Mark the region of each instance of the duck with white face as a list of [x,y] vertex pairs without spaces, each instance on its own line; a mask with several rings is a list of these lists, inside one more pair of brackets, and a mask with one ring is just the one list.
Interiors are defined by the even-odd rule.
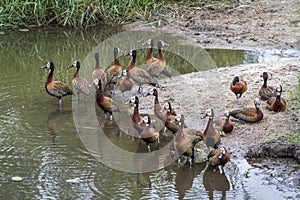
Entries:
[[151,152],[150,143],[151,143],[157,142],[157,147],[159,147],[160,142],[159,137],[159,133],[151,123],[151,119],[149,115],[146,115],[146,116],[142,118],[142,120],[138,123],[139,125],[146,124],[146,125],[143,130],[140,134],[140,138],[147,144],[148,150],[150,152]]
[[224,167],[226,163],[230,160],[230,152],[225,147],[221,146],[216,149],[211,151],[209,155],[208,154],[209,165],[213,166],[214,170],[215,170],[216,167],[220,167],[219,168],[221,175],[224,171]]

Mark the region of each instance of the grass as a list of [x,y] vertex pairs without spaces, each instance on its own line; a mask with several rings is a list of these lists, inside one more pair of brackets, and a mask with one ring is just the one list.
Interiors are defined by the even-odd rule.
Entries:
[[[139,20],[146,21],[158,8],[164,4],[171,4],[176,3],[189,5],[188,4],[196,1],[194,0],[180,0],[182,1],[168,0],[163,1],[155,0],[112,0],[108,1],[104,0],[96,1],[98,0],[62,0],[64,1],[55,0],[51,1],[47,0],[2,0],[0,3],[0,27],[26,27],[35,26],[56,25],[74,27],[87,27],[96,25],[97,23],[112,24],[123,24]],[[212,3],[217,1],[222,3],[226,3],[230,0],[204,0],[200,2]]]

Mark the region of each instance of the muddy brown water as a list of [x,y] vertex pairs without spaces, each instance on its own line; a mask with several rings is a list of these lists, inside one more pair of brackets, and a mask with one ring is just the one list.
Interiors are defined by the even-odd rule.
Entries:
[[[119,28],[106,28],[85,32],[60,29],[40,30],[33,29],[28,32],[4,31],[0,38],[1,77],[0,82],[0,168],[0,197],[7,199],[21,199],[25,197],[31,199],[159,199],[268,199],[278,199],[297,196],[293,191],[279,190],[275,186],[264,184],[265,170],[259,167],[250,165],[245,159],[239,160],[234,160],[226,165],[224,174],[212,170],[202,159],[198,159],[192,168],[187,164],[178,165],[177,162],[148,173],[130,173],[116,170],[103,164],[89,150],[78,133],[74,121],[72,102],[77,101],[69,97],[63,98],[63,106],[61,110],[57,109],[56,100],[47,94],[43,85],[48,72],[39,68],[48,61],[52,60],[56,63],[55,80],[60,80],[70,85],[74,70],[67,70],[66,66],[75,60],[83,60],[94,47],[105,39],[121,31]],[[218,66],[231,66],[243,63],[259,62],[263,59],[284,59],[295,56],[295,52],[278,52],[274,50],[270,52],[238,50],[225,50],[211,49],[207,51]],[[103,119],[103,113],[98,110],[100,124],[107,137],[114,144],[129,151],[147,153],[146,146],[120,130],[115,122],[110,122]],[[166,57],[170,57],[170,64],[177,71],[182,74],[196,71],[184,59],[167,52]],[[167,145],[172,138],[162,138],[161,146]],[[24,179],[20,182],[14,182],[10,179],[14,176],[19,176]],[[121,63],[128,63],[128,58],[121,57]],[[101,150],[101,140],[97,145]],[[79,103],[85,104],[89,101],[83,101]],[[141,61],[145,58],[137,58]],[[107,153],[104,148],[103,153]]]

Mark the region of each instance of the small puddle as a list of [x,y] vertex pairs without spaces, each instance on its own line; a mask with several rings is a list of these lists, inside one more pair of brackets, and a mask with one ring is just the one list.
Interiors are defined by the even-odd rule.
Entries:
[[252,64],[256,63],[275,62],[279,61],[295,59],[299,59],[300,57],[300,50],[294,49],[289,49],[281,50],[275,49],[255,50],[225,49],[221,49],[213,48],[211,49],[205,49],[209,54],[218,67],[234,66],[242,64]]

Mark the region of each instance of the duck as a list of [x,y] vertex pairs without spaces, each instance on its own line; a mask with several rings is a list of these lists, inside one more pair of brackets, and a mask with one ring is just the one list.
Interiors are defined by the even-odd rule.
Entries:
[[138,132],[138,133],[142,133],[140,132],[144,129],[138,124],[142,121],[143,117],[140,115],[139,110],[139,97],[137,96],[132,96],[129,101],[129,103],[134,105],[134,109],[132,114],[131,117],[134,127]]
[[159,133],[151,123],[151,119],[149,115],[144,116],[146,117],[141,118],[143,119],[138,123],[139,125],[146,124],[146,126],[145,126],[140,134],[140,138],[145,142],[148,148],[148,151],[151,152],[150,145],[150,143],[157,142],[158,148],[160,143],[159,137]]
[[[158,83],[158,76],[164,71],[167,66],[166,64],[166,60],[163,53],[162,53],[161,49],[163,45],[164,43],[165,45],[167,44],[162,42],[164,41],[159,40],[157,45],[158,51],[158,55],[159,55],[158,59],[150,59],[153,61],[148,64],[147,70],[149,73],[151,77],[155,78],[156,84],[157,87],[161,86]],[[150,48],[152,49],[151,46]],[[146,62],[147,64],[147,59]]]
[[55,68],[54,63],[51,61],[45,65],[40,68],[45,69],[50,69],[49,73],[46,80],[45,87],[46,90],[48,94],[57,98],[58,100],[58,105],[61,106],[62,102],[62,97],[65,96],[69,95],[73,95],[73,92],[71,88],[70,90],[70,87],[64,83],[60,81],[53,81],[54,70]]
[[230,111],[229,115],[239,120],[241,120],[245,122],[251,123],[255,123],[261,121],[263,118],[263,113],[260,109],[260,105],[261,103],[259,99],[260,98],[255,98],[254,102],[255,108],[242,108],[231,111]]
[[281,85],[277,85],[276,88],[276,97],[271,97],[267,102],[268,106],[267,104],[267,109],[271,111],[278,112],[284,111],[286,107],[286,102],[285,100],[281,98],[282,91],[282,87]]
[[[179,123],[177,122],[173,123],[170,121],[173,121],[176,116],[176,113],[172,107],[170,102],[167,100],[166,100],[163,105],[162,108],[163,109],[159,112],[162,112],[167,111],[166,116],[165,127],[172,132],[173,135],[175,135],[178,130],[179,126]],[[185,128],[186,128],[185,124],[184,127]]]
[[110,116],[110,121],[114,120],[113,119],[112,112],[115,111],[119,111],[118,107],[117,107],[116,103],[112,98],[105,96],[102,89],[102,85],[101,80],[97,79],[96,79],[93,81],[96,86],[97,86],[96,95],[96,100],[97,104],[104,112],[104,119],[107,119],[107,115],[109,112]]
[[133,87],[134,82],[133,81],[131,78],[130,73],[128,69],[124,69],[126,70],[123,70],[122,77],[119,83],[119,88],[122,94],[124,100],[124,93],[127,91],[131,91]]
[[262,75],[264,82],[259,91],[259,94],[262,100],[268,100],[270,98],[274,96],[276,96],[275,89],[274,87],[270,86],[267,85],[268,75],[268,73],[267,72],[263,72],[263,75]]
[[217,149],[221,141],[220,136],[220,135],[219,131],[215,129],[213,124],[214,112],[212,108],[206,110],[204,115],[200,118],[203,119],[209,117],[206,127],[203,133],[203,140],[206,145],[208,147],[209,153],[211,148]]
[[130,73],[131,77],[139,86],[138,90],[138,94],[141,94],[142,96],[143,92],[142,85],[145,84],[149,84],[154,86],[156,85],[152,78],[149,74],[148,72],[143,69],[136,67],[136,58],[137,54],[136,50],[131,50],[124,56],[132,56],[132,61],[131,59],[130,64],[128,69]]
[[[103,91],[105,91],[105,87],[106,85],[107,79],[105,71],[101,68],[99,61],[99,52],[95,52],[94,54],[95,62],[95,67],[92,73],[92,79],[93,81],[97,79],[98,81],[99,79],[102,85],[101,87]],[[94,81],[91,85],[90,83],[90,88],[93,84],[94,86]],[[96,85],[96,90],[98,86]]]
[[143,45],[149,45],[149,47],[147,51],[146,60],[146,64],[147,66],[153,62],[158,61],[158,59],[152,56],[154,55],[152,55],[154,44],[154,42],[151,38],[147,40]]
[[113,84],[114,88],[112,92],[111,90],[111,94],[114,94],[115,92],[116,82],[116,78],[120,78],[122,75],[122,67],[118,58],[118,53],[123,52],[118,47],[114,47],[114,52],[113,50],[114,58],[114,65],[107,69],[106,72],[107,81],[106,82],[106,89],[109,85]]
[[220,167],[220,173],[221,175],[224,171],[224,167],[226,163],[230,160],[230,154],[229,150],[228,150],[223,146],[218,147],[218,148],[211,151],[208,156],[208,161],[210,166],[213,166],[214,171],[216,167]]
[[88,96],[90,96],[90,91],[88,82],[85,78],[81,77],[79,73],[80,67],[80,62],[78,61],[73,61],[75,62],[67,67],[69,68],[76,67],[77,69],[73,76],[72,82],[73,88],[77,93],[78,99],[79,99],[80,92],[81,93],[85,95],[85,99]]
[[216,129],[220,131],[223,131],[224,133],[228,133],[232,132],[233,128],[234,130],[234,125],[232,121],[230,119],[230,113],[227,109],[227,111],[225,111],[224,116],[227,117],[223,120],[217,120],[214,122],[215,124]]
[[240,81],[238,76],[235,76],[233,79],[233,80],[230,85],[230,88],[231,90],[236,96],[238,104],[238,106],[241,106],[239,98],[240,99],[242,95],[242,94],[246,92],[247,88],[247,83],[245,81],[241,80]]
[[177,114],[173,120],[171,121],[172,123],[179,122],[179,127],[175,137],[173,141],[175,152],[178,159],[178,163],[180,163],[181,162],[180,157],[182,155],[187,156],[189,159],[191,166],[193,162],[195,157],[195,145],[202,140],[203,133],[200,131],[193,129],[188,128],[184,128],[184,119],[185,119],[183,114]]
[[148,96],[153,95],[155,97],[154,100],[154,114],[164,123],[166,122],[167,114],[167,110],[163,110],[162,108],[163,108],[158,99],[158,92],[156,88],[151,88],[147,94],[144,96]]
[[172,74],[170,69],[169,68],[167,64],[166,66],[166,60],[164,55],[162,51],[162,47],[165,46],[170,46],[170,45],[161,40],[159,40],[157,45],[158,49],[158,59],[160,63],[160,65],[165,66],[165,67],[162,72],[162,74],[163,74],[168,77],[171,78]]

